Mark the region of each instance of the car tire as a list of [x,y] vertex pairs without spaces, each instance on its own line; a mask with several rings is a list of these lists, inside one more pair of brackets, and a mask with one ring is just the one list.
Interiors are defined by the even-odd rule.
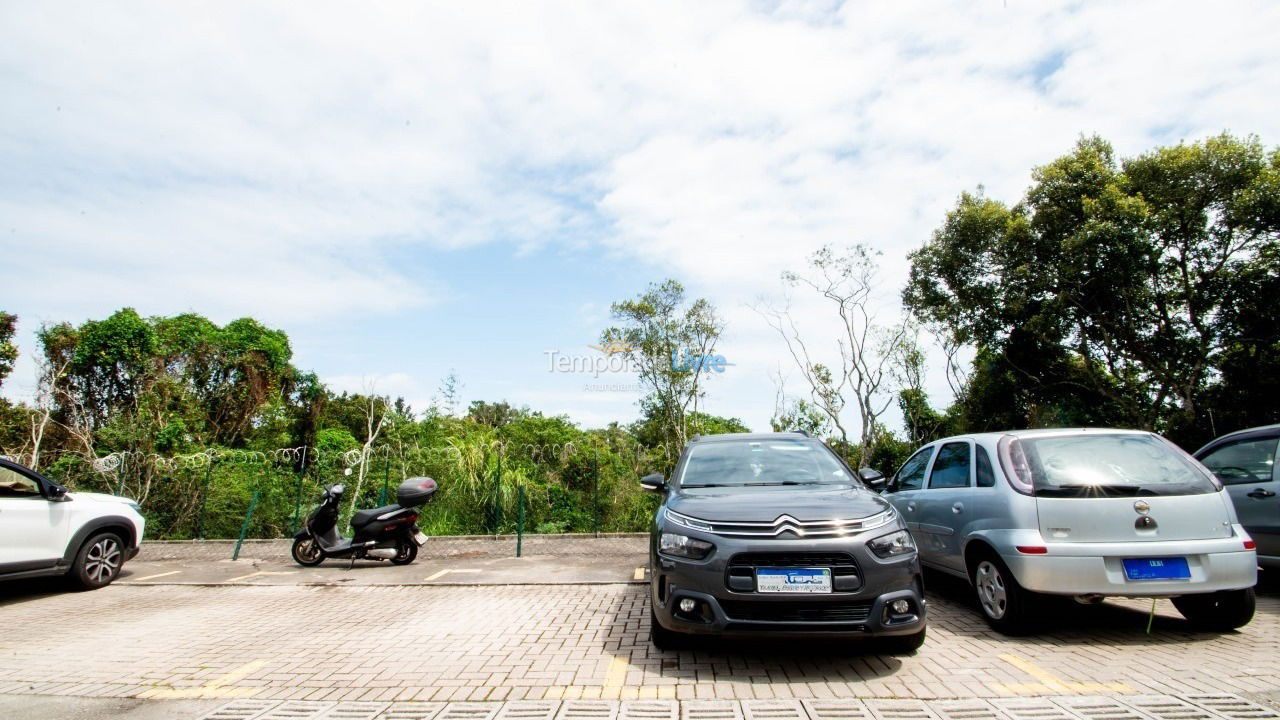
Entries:
[[914,655],[925,642],[927,629],[923,628],[916,633],[909,635],[884,637],[879,642],[879,648],[883,654],[892,655]]
[[296,563],[305,567],[312,567],[320,565],[324,561],[325,556],[323,551],[312,537],[297,538],[291,547],[291,555]]
[[113,532],[102,532],[92,536],[80,547],[69,573],[72,582],[80,589],[89,590],[100,588],[108,585],[118,577],[125,561],[125,548],[121,537]]
[[657,650],[671,651],[683,649],[689,647],[689,639],[687,635],[666,629],[659,624],[655,613],[651,610],[650,641]]
[[970,578],[979,610],[992,628],[1003,634],[1016,636],[1026,633],[1030,628],[1036,598],[1035,594],[1022,588],[1006,564],[993,552],[988,552],[976,557],[970,566]]
[[418,551],[418,546],[413,540],[400,540],[397,545],[397,555],[391,559],[392,564],[397,565],[407,565],[412,563],[416,558]]
[[1172,599],[1174,606],[1195,628],[1202,630],[1220,632],[1235,630],[1248,624],[1254,616],[1256,604],[1255,592],[1253,588],[1183,596]]

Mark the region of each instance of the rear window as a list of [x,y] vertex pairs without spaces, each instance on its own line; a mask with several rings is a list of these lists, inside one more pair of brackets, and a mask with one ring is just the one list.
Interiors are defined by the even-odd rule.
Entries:
[[708,487],[777,485],[806,485],[826,483],[849,483],[853,482],[841,463],[823,446],[813,441],[803,440],[780,439],[755,441],[721,441],[695,445],[690,452],[679,484],[685,488]]
[[1018,439],[1026,461],[1019,471],[1024,475],[1029,472],[1035,495],[1047,497],[1083,497],[1184,495],[1214,492],[1218,487],[1186,454],[1154,435],[1136,433],[1034,437]]

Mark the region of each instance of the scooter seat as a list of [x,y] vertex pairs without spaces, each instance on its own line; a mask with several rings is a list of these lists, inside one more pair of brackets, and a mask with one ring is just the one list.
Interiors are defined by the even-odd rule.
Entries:
[[379,516],[402,509],[401,505],[395,504],[366,510],[361,510],[354,513],[351,519],[351,524],[353,528],[362,527],[372,522]]

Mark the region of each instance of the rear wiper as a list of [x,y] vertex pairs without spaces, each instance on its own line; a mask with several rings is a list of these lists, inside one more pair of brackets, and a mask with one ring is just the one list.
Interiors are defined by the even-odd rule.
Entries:
[[1142,495],[1153,495],[1157,494],[1144,489],[1140,486],[1123,484],[1110,484],[1108,485],[1075,485],[1036,489],[1035,493],[1036,497],[1075,497],[1096,495],[1101,496],[1119,496],[1124,497]]

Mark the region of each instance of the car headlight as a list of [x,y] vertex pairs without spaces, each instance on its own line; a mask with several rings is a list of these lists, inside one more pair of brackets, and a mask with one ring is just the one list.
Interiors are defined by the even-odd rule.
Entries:
[[133,501],[129,501],[125,503],[125,504],[139,514],[143,513],[142,512],[142,507],[137,502]]
[[700,560],[706,558],[715,547],[712,543],[678,534],[662,532],[659,539],[659,549],[662,554]]
[[878,557],[885,558],[899,556],[915,552],[917,547],[907,530],[899,530],[867,541],[868,548]]

